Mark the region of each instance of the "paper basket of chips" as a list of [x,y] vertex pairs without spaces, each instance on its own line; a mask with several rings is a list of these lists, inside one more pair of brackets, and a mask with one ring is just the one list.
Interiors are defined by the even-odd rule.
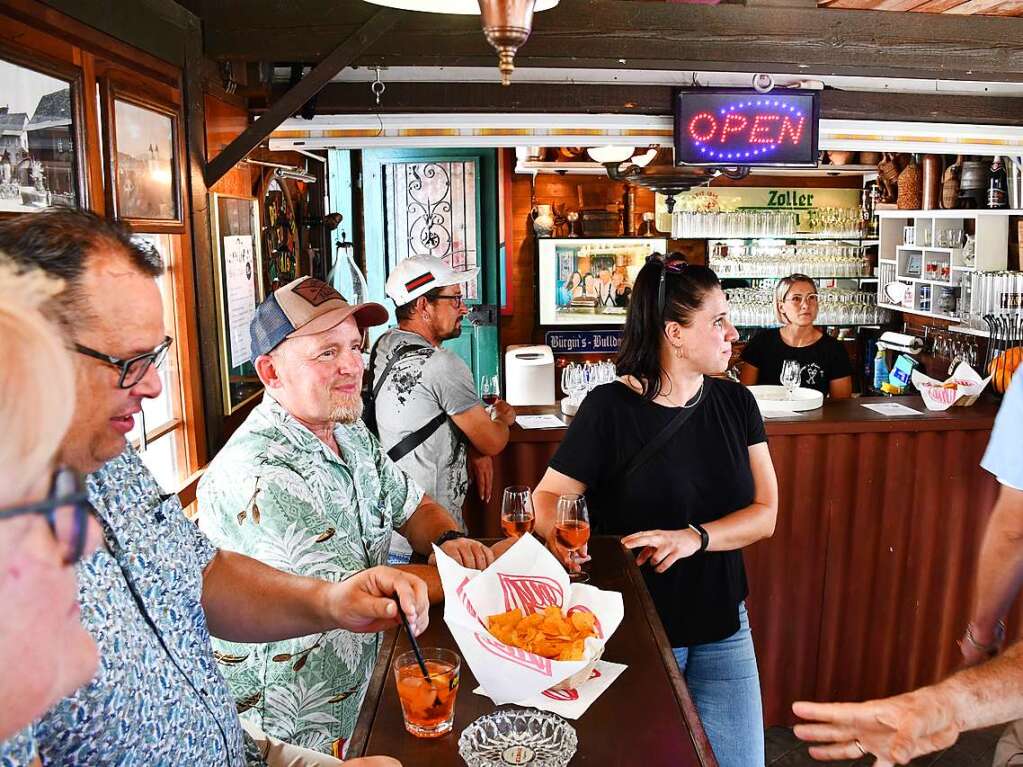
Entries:
[[925,375],[918,370],[913,371],[912,382],[920,392],[925,405],[929,410],[942,411],[954,405],[959,406],[969,406],[975,403],[990,381],[992,377],[982,378],[967,362],[961,362],[955,369],[950,377],[942,383]]
[[487,696],[497,704],[520,703],[550,689],[564,689],[563,683],[573,686],[587,679],[602,653],[606,641],[618,627],[624,615],[622,596],[616,592],[604,591],[587,584],[571,583],[561,563],[531,535],[525,535],[483,572],[464,568],[438,549],[434,549],[445,596],[444,618],[465,660]]

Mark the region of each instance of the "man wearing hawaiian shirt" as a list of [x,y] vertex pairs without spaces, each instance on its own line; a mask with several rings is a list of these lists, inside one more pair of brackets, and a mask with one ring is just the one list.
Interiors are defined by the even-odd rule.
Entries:
[[[155,278],[162,270],[159,256],[135,243],[126,229],[84,211],[54,209],[0,223],[0,249],[18,261],[40,267],[66,282],[54,308],[74,340],[78,394],[74,418],[61,450],[61,462],[89,475],[88,489],[104,534],[105,546],[81,562],[79,574],[81,621],[95,638],[100,652],[100,670],[90,683],[59,703],[32,727],[33,745],[44,764],[139,767],[241,767],[245,765],[339,765],[339,760],[263,736],[245,736],[229,690],[213,657],[210,634],[234,641],[268,641],[343,628],[372,633],[397,624],[396,596],[418,630],[425,628],[428,609],[426,584],[414,576],[388,568],[366,570],[341,583],[295,576],[236,553],[216,549],[184,516],[176,496],[164,495],[134,450],[124,442],[144,399],[156,397],[162,389],[157,367],[170,340],[164,336],[162,302]],[[27,758],[24,737],[0,746],[0,764],[22,766]],[[396,765],[386,757],[354,761],[363,765]]]
[[[387,311],[378,304],[349,305],[334,288],[307,276],[278,289],[257,308],[251,327],[251,357],[267,393],[209,466],[199,486],[199,526],[214,542],[297,574],[340,581],[361,570],[386,562],[392,530],[402,532],[419,552],[428,555],[434,542],[467,567],[483,568],[494,559],[489,549],[459,533],[456,521],[388,458],[361,420],[362,347],[363,329],[387,321]],[[217,641],[217,656],[244,718],[274,736],[325,752],[341,748],[352,733],[379,647],[378,636],[334,629],[291,640],[243,645]],[[408,565],[429,582],[434,601],[442,597],[435,569],[422,565]]]

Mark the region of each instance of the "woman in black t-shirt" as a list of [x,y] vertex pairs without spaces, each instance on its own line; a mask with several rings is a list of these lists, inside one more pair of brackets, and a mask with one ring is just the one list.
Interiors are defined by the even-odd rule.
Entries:
[[801,366],[801,386],[815,389],[834,399],[850,398],[852,391],[852,368],[843,344],[814,326],[818,313],[819,297],[815,281],[806,275],[794,274],[778,281],[775,290],[775,313],[782,327],[764,330],[757,334],[740,355],[744,363],[739,378],[744,385],[765,384],[779,385],[783,362],[794,359]]
[[[687,265],[673,256],[666,262],[659,256],[650,258],[635,281],[617,364],[619,380],[596,388],[586,397],[534,494],[537,529],[571,568],[578,568],[552,540],[558,496],[585,492],[594,533],[623,536],[623,545],[637,550],[644,577],[721,767],[764,767],[761,697],[755,655],[744,603],[748,591],[741,548],[773,534],[777,510],[777,485],[760,413],[751,393],[739,384],[714,377],[727,369],[736,332],[728,317],[727,301],[714,272],[704,267]],[[676,417],[674,435],[640,465],[625,468]]]

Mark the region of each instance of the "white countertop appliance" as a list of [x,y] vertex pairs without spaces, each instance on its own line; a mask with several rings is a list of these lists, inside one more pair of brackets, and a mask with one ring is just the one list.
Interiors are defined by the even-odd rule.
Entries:
[[551,348],[545,345],[512,345],[507,348],[505,356],[506,400],[511,406],[555,405],[555,379],[553,354]]

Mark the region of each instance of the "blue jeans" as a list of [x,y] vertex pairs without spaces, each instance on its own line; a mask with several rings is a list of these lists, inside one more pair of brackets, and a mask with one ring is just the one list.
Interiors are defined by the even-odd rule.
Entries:
[[734,635],[717,642],[673,649],[676,661],[685,679],[720,767],[765,767],[764,729],[760,686],[755,652],[745,604],[739,604],[740,628]]

